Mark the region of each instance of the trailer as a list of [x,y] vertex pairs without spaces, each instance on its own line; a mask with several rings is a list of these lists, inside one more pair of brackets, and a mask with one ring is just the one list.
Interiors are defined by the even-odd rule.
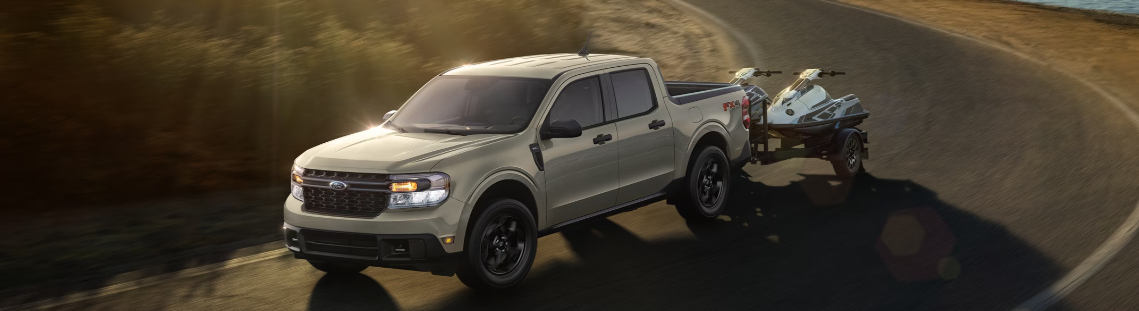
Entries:
[[[816,158],[831,162],[836,174],[843,177],[850,177],[865,171],[862,161],[869,158],[868,148],[864,145],[869,144],[867,132],[856,127],[869,117],[869,112],[862,108],[860,100],[852,94],[834,100],[819,86],[806,83],[825,75],[843,75],[845,72],[826,72],[819,69],[810,69],[801,73],[799,79],[773,97],[757,86],[746,84],[749,79],[761,76],[768,77],[783,71],[763,71],[753,68],[745,68],[732,72],[737,76],[730,82],[743,87],[750,101],[751,126],[749,136],[751,153],[750,164],[768,165],[795,158]],[[774,121],[771,115],[778,112],[782,118]],[[793,109],[803,107],[802,113],[797,115]]]

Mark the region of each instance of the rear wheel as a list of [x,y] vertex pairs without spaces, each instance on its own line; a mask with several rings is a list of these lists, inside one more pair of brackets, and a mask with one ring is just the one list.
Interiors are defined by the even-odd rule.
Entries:
[[691,221],[709,221],[715,219],[723,211],[730,187],[730,168],[726,155],[718,148],[714,146],[706,146],[696,154],[689,166],[683,191],[679,194],[683,196],[676,202],[676,209],[681,216]]
[[841,177],[853,177],[859,173],[864,172],[862,160],[863,152],[863,148],[861,136],[856,130],[847,128],[836,134],[833,143],[836,147],[836,151],[830,159],[834,170],[836,174]]
[[532,265],[536,253],[537,235],[536,224],[532,215],[523,203],[510,199],[498,199],[488,205],[475,222],[467,237],[467,242],[464,247],[464,254],[459,263],[457,274],[463,283],[476,290],[504,290],[516,285],[525,277]]
[[368,265],[343,263],[320,261],[308,260],[309,263],[315,268],[330,274],[351,274],[360,272],[364,270],[368,267]]

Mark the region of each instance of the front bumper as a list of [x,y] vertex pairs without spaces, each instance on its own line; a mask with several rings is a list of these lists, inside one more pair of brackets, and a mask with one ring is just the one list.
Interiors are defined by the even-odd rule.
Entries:
[[448,253],[455,253],[463,250],[464,232],[460,232],[459,227],[461,216],[466,207],[466,203],[450,197],[441,205],[434,208],[410,210],[388,210],[373,218],[353,218],[310,213],[305,211],[302,202],[289,195],[284,205],[284,220],[287,224],[301,228],[337,232],[382,235],[432,235],[437,243],[441,237],[450,236],[456,237],[454,243],[442,245],[442,249]]
[[449,253],[445,251],[439,238],[431,234],[373,234],[331,231],[293,226],[286,222],[283,229],[286,247],[294,253],[294,258],[318,261],[354,263],[372,266],[419,271],[428,271],[438,275],[454,275],[455,260],[460,253]]

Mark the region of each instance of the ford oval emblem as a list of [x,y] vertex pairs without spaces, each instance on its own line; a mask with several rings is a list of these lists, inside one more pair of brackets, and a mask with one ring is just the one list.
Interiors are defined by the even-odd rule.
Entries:
[[329,186],[334,190],[344,190],[348,188],[348,184],[345,183],[340,181],[334,181],[329,184]]

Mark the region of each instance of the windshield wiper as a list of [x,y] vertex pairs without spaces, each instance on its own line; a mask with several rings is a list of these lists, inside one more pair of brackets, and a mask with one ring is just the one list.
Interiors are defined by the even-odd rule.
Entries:
[[406,130],[401,127],[395,125],[390,123],[387,124],[383,126],[394,130],[395,130],[400,133],[408,133]]
[[469,134],[452,129],[444,129],[430,128],[426,128],[428,129],[423,129],[423,132],[428,133],[439,133],[455,135],[466,136]]

